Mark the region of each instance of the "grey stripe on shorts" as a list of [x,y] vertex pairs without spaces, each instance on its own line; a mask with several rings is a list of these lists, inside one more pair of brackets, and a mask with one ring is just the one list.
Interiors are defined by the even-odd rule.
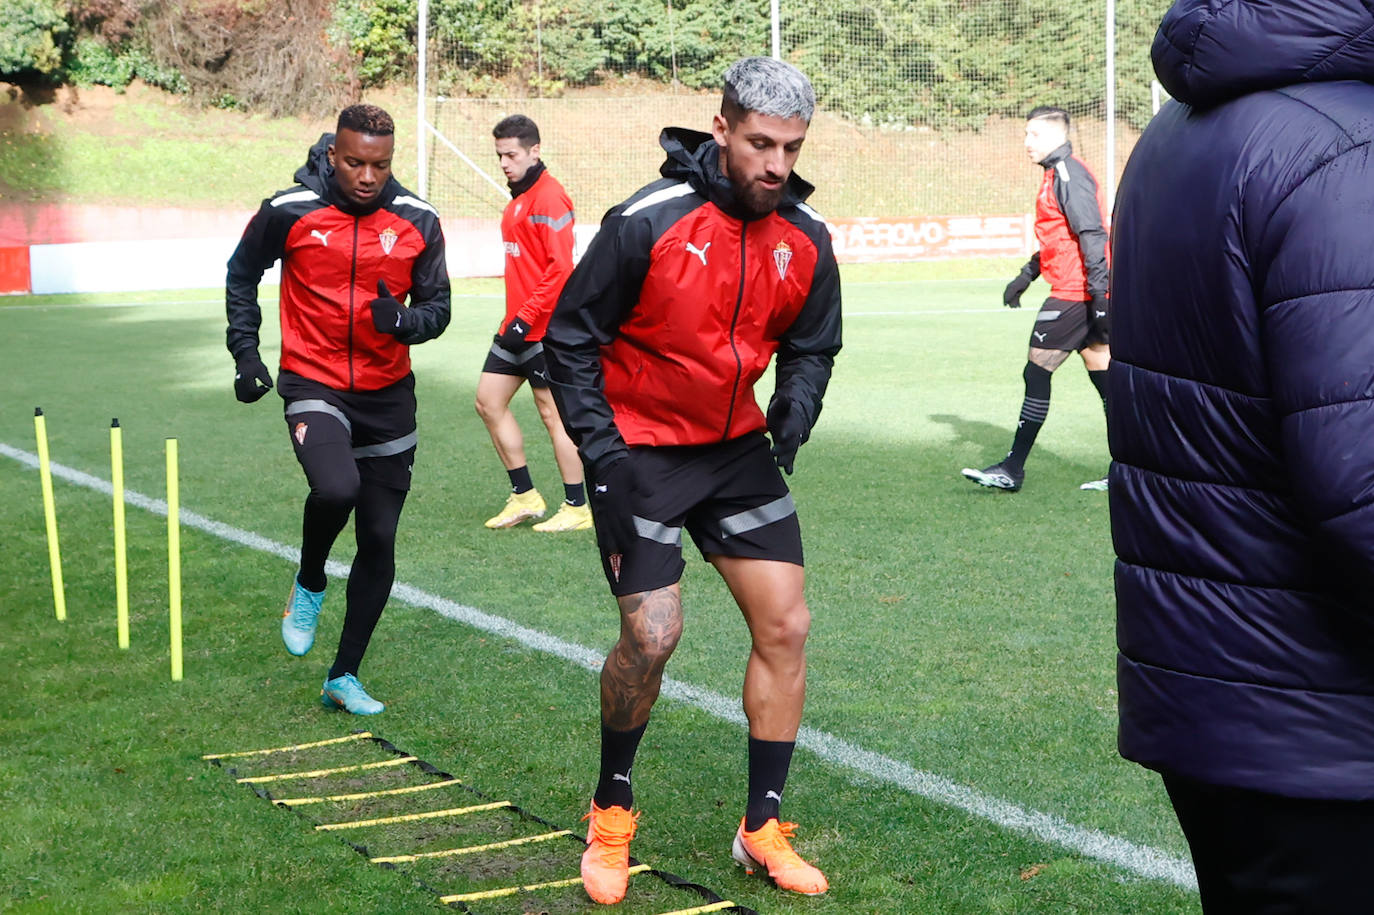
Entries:
[[522,365],[543,352],[542,341],[534,343],[519,355],[502,347],[498,344],[493,343],[490,352],[507,362],[516,365]]
[[758,507],[734,514],[721,519],[719,523],[722,537],[737,536],[781,520],[795,514],[795,504],[790,492],[781,497]]
[[417,431],[412,431],[411,433],[391,441],[363,446],[353,447],[352,452],[354,459],[384,457],[401,453],[417,445]]
[[350,422],[343,412],[333,405],[323,400],[317,399],[309,399],[292,402],[286,405],[285,412],[286,417],[307,413],[321,413],[329,415],[337,419],[351,436],[352,431]]
[[682,528],[669,526],[634,514],[633,519],[636,532],[640,537],[646,539],[670,546],[681,546]]

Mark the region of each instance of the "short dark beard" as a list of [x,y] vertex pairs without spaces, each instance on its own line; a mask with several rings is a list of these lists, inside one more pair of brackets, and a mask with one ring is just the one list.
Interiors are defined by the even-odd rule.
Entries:
[[774,191],[766,190],[756,182],[751,180],[742,184],[733,174],[728,161],[728,156],[722,155],[720,159],[721,170],[731,185],[736,200],[747,212],[756,217],[766,216],[777,209],[786,186],[786,180]]
[[767,190],[756,182],[752,181],[742,187],[731,178],[731,183],[735,190],[737,200],[751,213],[756,216],[764,216],[776,210],[780,202],[785,186],[785,182],[775,190]]

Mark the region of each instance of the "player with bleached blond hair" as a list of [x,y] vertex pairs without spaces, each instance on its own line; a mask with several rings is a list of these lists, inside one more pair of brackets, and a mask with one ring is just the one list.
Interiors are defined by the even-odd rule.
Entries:
[[[582,864],[583,886],[596,903],[617,903],[627,894],[629,843],[636,829],[630,771],[667,663],[682,633],[683,529],[727,583],[751,631],[742,705],[749,722],[747,799],[731,852],[748,870],[764,869],[780,888],[809,895],[827,891],[827,877],[797,854],[789,842],[795,824],[780,821],[780,804],[803,708],[810,613],[805,600],[802,546],[797,511],[779,468],[788,472],[816,422],[842,336],[839,275],[825,222],[804,203],[813,188],[793,172],[816,104],[810,82],[795,66],[757,56],[737,61],[725,72],[723,102],[707,133],[673,127],[662,131],[663,177],[612,209],[565,288],[544,339],[552,387],[562,417],[586,464],[604,575],[618,604],[622,631],[601,673],[601,764]],[[776,382],[765,416],[752,389],[776,354]]]

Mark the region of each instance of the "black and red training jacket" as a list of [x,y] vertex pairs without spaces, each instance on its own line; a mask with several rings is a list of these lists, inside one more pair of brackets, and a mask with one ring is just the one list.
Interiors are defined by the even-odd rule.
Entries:
[[[372,205],[361,207],[340,195],[326,156],[333,135],[325,133],[311,149],[306,163],[294,175],[298,184],[263,201],[229,261],[226,285],[227,347],[237,360],[258,350],[261,319],[257,290],[265,270],[280,258],[282,263],[279,302],[282,341],[280,368],[339,390],[377,390],[399,381],[410,372],[409,346],[440,336],[450,321],[450,289],[443,236],[436,210],[390,178]],[[394,335],[377,331],[368,304],[377,297],[377,280],[384,280],[393,296],[410,304],[403,312],[400,332]]]
[[668,155],[659,179],[606,213],[599,231],[564,288],[543,341],[553,390],[566,427],[586,461],[598,464],[631,446],[696,445],[729,440],[763,429],[767,423],[752,390],[776,352],[775,398],[787,398],[805,419],[808,431],[816,420],[841,342],[841,297],[838,271],[826,222],[804,202],[813,187],[793,174],[776,209],[762,216],[744,211],[719,167],[719,149],[709,134],[671,127],[659,139]]

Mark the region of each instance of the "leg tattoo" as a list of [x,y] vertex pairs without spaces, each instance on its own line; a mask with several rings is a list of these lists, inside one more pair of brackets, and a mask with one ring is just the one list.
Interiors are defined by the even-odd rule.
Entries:
[[659,692],[664,668],[682,633],[682,611],[680,595],[675,586],[618,598],[622,623],[620,638],[606,659],[601,676],[602,724],[616,730],[629,730],[645,723]]

